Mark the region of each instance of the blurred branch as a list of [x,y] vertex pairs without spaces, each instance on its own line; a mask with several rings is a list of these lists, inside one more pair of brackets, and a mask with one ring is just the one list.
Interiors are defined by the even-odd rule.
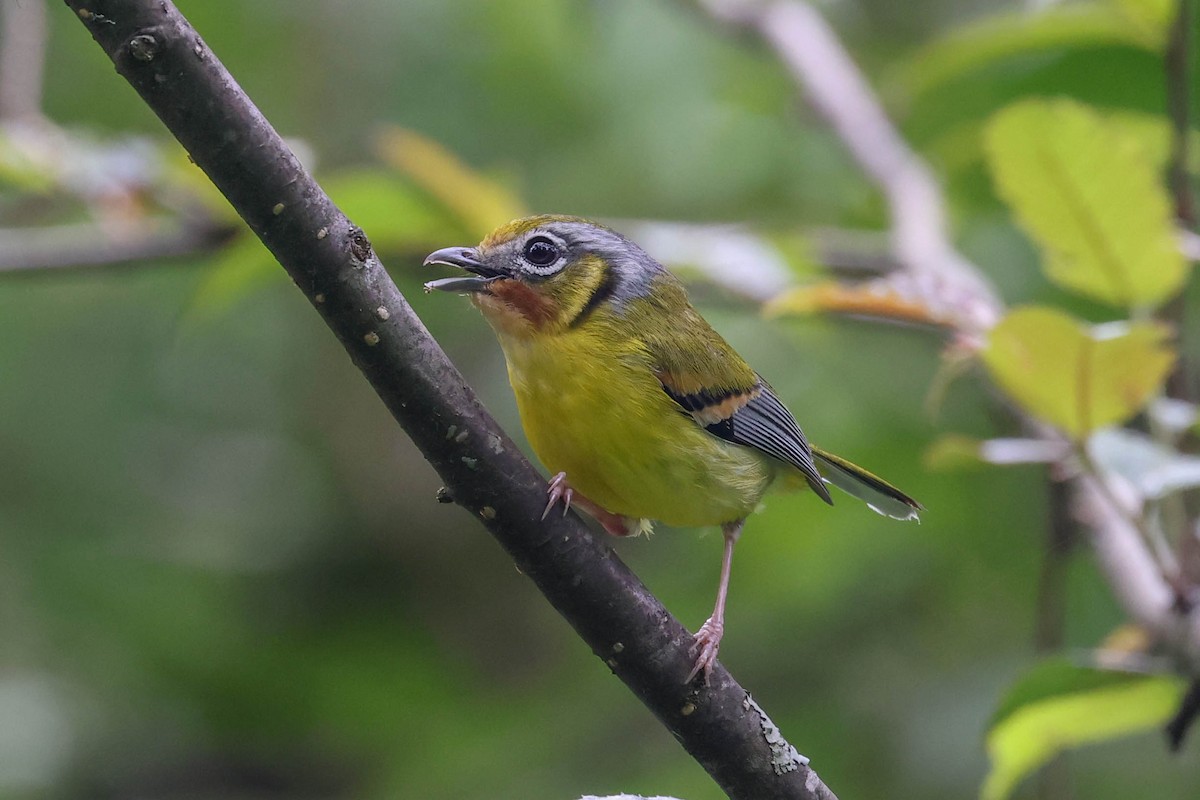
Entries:
[[66,0],[104,51],[278,260],[321,315],[395,417],[442,477],[453,499],[479,519],[600,658],[639,697],[732,798],[830,798],[834,796],[727,671],[718,665],[707,688],[682,684],[692,664],[690,635],[603,543],[597,541],[574,515],[539,521],[545,502],[545,482],[485,411],[387,275],[363,233],[335,207],[193,29],[168,0]]
[[740,296],[762,303],[778,295],[791,284],[791,274],[786,260],[779,248],[765,237],[743,226],[734,224],[704,224],[638,220],[608,220],[611,224],[620,229],[672,268],[691,268],[703,274],[708,280]]
[[0,116],[0,120],[20,120],[35,119],[41,117],[42,86],[47,34],[45,0],[6,0],[0,7]]
[[1121,510],[1112,508],[1113,496],[1111,491],[1102,488],[1093,476],[1082,476],[1076,479],[1076,516],[1089,527],[1091,541],[1102,571],[1106,574],[1119,602],[1131,618],[1158,638],[1168,638],[1177,618],[1173,613],[1174,596],[1164,577],[1161,569],[1142,540],[1139,533]]
[[1069,564],[1077,539],[1075,528],[1076,523],[1071,514],[1070,487],[1050,473],[1047,478],[1049,513],[1045,534],[1043,559],[1037,590],[1034,650],[1040,653],[1056,652],[1063,646],[1066,611],[1066,585]]
[[982,272],[956,251],[948,236],[945,207],[940,187],[926,164],[902,139],[865,79],[821,14],[805,3],[794,0],[697,0],[700,6],[717,19],[752,29],[769,45],[806,92],[807,99],[837,133],[845,147],[885,195],[891,219],[890,233],[893,256],[913,273],[924,273],[940,282],[944,294],[954,297],[976,332],[988,329],[998,320],[1003,305]]
[[890,250],[886,235],[872,231],[861,231],[837,228],[821,228],[811,233],[818,261],[827,269],[851,277],[866,277],[887,275],[905,267]]
[[1178,752],[1181,748],[1187,733],[1196,720],[1200,715],[1200,680],[1191,683],[1177,712],[1166,726],[1165,731],[1170,749],[1174,752]]
[[[761,304],[777,297],[795,282],[787,255],[778,243],[746,226],[733,223],[688,223],[651,220],[605,220],[607,224],[625,232],[666,265],[674,269],[698,271],[709,281],[731,292]],[[882,235],[871,231],[824,228],[803,233],[803,245],[812,250],[804,255],[829,270],[860,278],[884,275],[898,270],[901,266],[892,255]]]
[[91,223],[8,229],[0,229],[0,272],[17,272],[82,269],[124,265],[208,253],[222,246],[237,232],[233,227],[206,221],[181,224],[163,223],[139,224],[134,230],[125,230],[115,236],[110,233],[110,226]]
[[1188,231],[1194,231],[1197,224],[1195,201],[1188,169],[1190,136],[1194,83],[1193,79],[1195,23],[1195,0],[1178,0],[1176,15],[1171,28],[1164,60],[1167,92],[1167,105],[1173,132],[1171,156],[1168,171],[1169,182],[1174,196],[1176,217]]
[[[1175,216],[1181,228],[1180,238],[1181,248],[1188,260],[1199,261],[1196,228],[1198,223],[1192,180],[1189,169],[1194,79],[1195,0],[1178,0],[1175,18],[1171,26],[1164,58],[1166,104],[1172,128],[1171,153],[1167,168],[1167,177],[1173,200]],[[1168,392],[1172,398],[1195,401],[1195,393],[1186,359],[1179,359],[1167,382]],[[1185,293],[1181,293],[1162,310],[1161,315],[1182,330],[1186,330],[1183,320],[1187,312]]]

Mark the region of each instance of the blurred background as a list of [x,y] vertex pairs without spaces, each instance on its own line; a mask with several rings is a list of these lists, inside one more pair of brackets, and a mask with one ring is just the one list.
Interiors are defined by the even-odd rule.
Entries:
[[[245,233],[63,4],[4,0],[8,55],[45,28],[44,80],[37,113],[11,113],[0,147],[0,255],[19,265],[0,272],[0,797],[566,798],[623,792],[717,799],[721,791],[577,638],[468,513],[434,501],[439,481],[284,274]],[[683,0],[211,0],[178,2],[182,12],[375,244],[402,290],[504,427],[523,443],[500,352],[483,320],[459,298],[421,293],[421,256],[437,247],[472,243],[510,212],[558,212],[606,219],[744,223],[792,253],[790,281],[818,277],[817,233],[840,232],[870,250],[889,222],[882,199],[761,43],[715,22]],[[828,509],[811,494],[770,497],[739,545],[722,659],[840,797],[970,798],[987,772],[983,732],[1007,685],[1033,662],[1048,517],[1044,468],[929,471],[923,454],[942,430],[984,438],[1012,431],[980,380],[969,374],[929,402],[946,340],[935,331],[826,316],[765,319],[755,302],[685,269],[701,311],[778,390],[812,440],[892,480],[928,507],[920,526],[890,522],[849,501]],[[1120,35],[1061,40],[949,68],[948,38],[997,15],[1034,18],[1047,3],[848,0],[819,4],[911,144],[927,157],[946,189],[955,240],[1013,303],[1046,298],[1099,321],[1104,313],[1049,286],[984,171],[978,130],[990,113],[1019,95],[1066,95],[1129,112],[1163,112],[1161,56]],[[662,529],[612,546],[686,626],[697,627],[710,611],[722,540],[714,531]],[[1200,770],[1193,752],[1172,759],[1157,734],[1075,752],[1067,765],[1079,797],[1194,797]],[[1061,646],[1090,647],[1123,620],[1085,549],[1061,573]]]

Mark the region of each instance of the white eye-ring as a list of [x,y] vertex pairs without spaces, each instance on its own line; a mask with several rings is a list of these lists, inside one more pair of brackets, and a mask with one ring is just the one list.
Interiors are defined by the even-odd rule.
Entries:
[[565,264],[564,252],[562,246],[548,237],[539,235],[532,237],[525,242],[522,252],[522,258],[534,273],[545,276],[551,275],[562,269]]

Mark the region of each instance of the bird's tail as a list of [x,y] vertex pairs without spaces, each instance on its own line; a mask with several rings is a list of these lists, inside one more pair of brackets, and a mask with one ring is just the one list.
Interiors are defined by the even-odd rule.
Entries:
[[812,451],[824,480],[866,503],[868,507],[880,514],[896,519],[919,519],[918,514],[924,508],[921,504],[884,480],[848,461],[813,446]]

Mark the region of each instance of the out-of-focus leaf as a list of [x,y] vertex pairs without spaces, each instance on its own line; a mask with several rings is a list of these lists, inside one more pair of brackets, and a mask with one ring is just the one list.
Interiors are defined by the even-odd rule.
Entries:
[[901,73],[899,81],[911,96],[923,95],[965,74],[1013,57],[1031,53],[1108,45],[1126,45],[1158,49],[1162,39],[1149,36],[1138,26],[1130,25],[1120,10],[1100,4],[1071,4],[1053,7],[1034,13],[1013,11],[995,15],[958,29],[921,50],[911,59]]
[[192,161],[182,146],[164,147],[163,170],[163,179],[168,189],[175,197],[184,199],[189,206],[200,206],[206,214],[215,221],[226,222],[242,225],[241,219],[228,201],[199,167]]
[[[1131,141],[1135,141],[1156,172],[1165,169],[1172,154],[1173,130],[1170,122],[1165,116],[1122,109],[1103,113],[1103,123],[1119,136]],[[1200,131],[1192,130],[1189,134],[1188,147],[1193,169],[1200,155]]]
[[1170,25],[1176,10],[1176,0],[1108,0],[1109,4],[1116,8],[1144,43],[1156,49],[1161,49],[1165,43]]
[[1029,307],[1013,310],[992,331],[982,357],[996,383],[1030,413],[1059,427],[1070,437],[1080,439],[1098,428],[1123,421],[1142,407],[1160,386],[1175,359],[1174,351],[1165,343],[1169,332],[1164,326],[1152,323],[1113,323],[1088,329],[1065,313],[1049,308]]
[[456,216],[473,237],[481,238],[500,224],[524,215],[523,205],[511,192],[473,170],[441,144],[409,130],[390,126],[378,136],[376,148],[382,160],[407,177]]
[[218,315],[251,293],[274,282],[283,282],[286,275],[263,244],[254,236],[244,233],[216,259],[199,285],[191,301],[189,313],[203,317]]
[[981,440],[961,434],[950,433],[939,436],[924,452],[923,463],[926,468],[932,471],[951,471],[979,465],[983,463],[980,450]]
[[1111,631],[1105,638],[1100,649],[1100,653],[1114,653],[1135,654],[1146,653],[1151,649],[1154,643],[1154,638],[1147,629],[1139,625],[1128,623],[1119,626]]
[[1016,683],[1002,703],[990,723],[985,741],[992,765],[981,790],[981,800],[1005,800],[1024,777],[1063,750],[1085,744],[1117,738],[1160,726],[1170,717],[1182,696],[1186,684],[1177,677],[1099,670],[1075,665],[1064,659],[1056,659],[1039,664]]
[[1148,412],[1153,422],[1166,432],[1176,437],[1194,428],[1200,420],[1200,409],[1195,405],[1187,401],[1166,397],[1157,397],[1148,408]]
[[1169,198],[1137,140],[1104,123],[1094,111],[1071,100],[1028,100],[1011,105],[996,114],[988,124],[985,137],[986,156],[999,192],[1012,208],[1023,228],[1042,248],[1047,276],[1063,286],[1119,306],[1159,304],[1178,291],[1186,276],[1186,264],[1179,251]]
[[46,192],[55,185],[56,175],[30,154],[12,134],[6,131],[0,131],[0,184],[28,192]]
[[1148,499],[1159,499],[1174,492],[1200,486],[1200,457],[1185,455],[1159,443],[1142,433],[1121,429],[1099,431],[1089,439],[1088,448],[1093,458],[1105,469],[1120,475],[1137,488],[1139,495]]
[[453,216],[399,175],[378,170],[370,171],[360,169],[336,175],[324,181],[324,186],[329,195],[354,223],[362,227],[377,250],[419,250],[424,247],[443,246],[445,242],[456,242],[470,234]]
[[[1173,133],[1170,121],[1163,115],[1140,112],[1124,109],[1117,110],[1101,109],[1103,122],[1121,137],[1136,143],[1154,171],[1159,174],[1165,169],[1172,154]],[[973,119],[951,127],[928,144],[926,149],[934,155],[938,164],[947,172],[961,173],[974,168],[983,157],[984,122]],[[1200,171],[1200,131],[1193,130],[1188,137],[1189,170]]]

